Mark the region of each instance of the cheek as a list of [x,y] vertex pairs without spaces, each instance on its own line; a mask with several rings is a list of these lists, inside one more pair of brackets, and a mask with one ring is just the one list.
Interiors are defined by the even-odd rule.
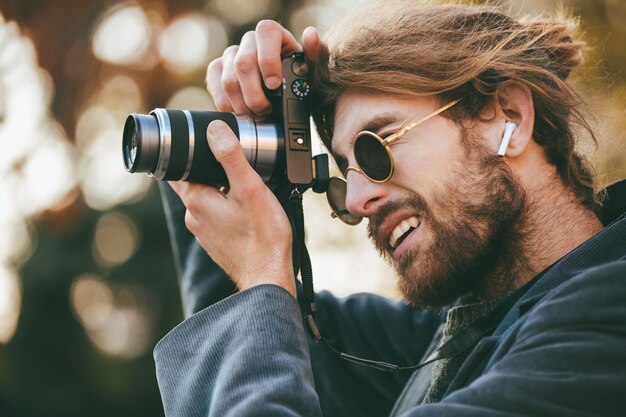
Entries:
[[445,140],[443,135],[439,138],[421,143],[404,144],[393,150],[396,166],[393,181],[401,187],[421,195],[431,202],[433,196],[441,193],[457,174],[459,165],[462,164],[463,151],[458,141],[452,138]]

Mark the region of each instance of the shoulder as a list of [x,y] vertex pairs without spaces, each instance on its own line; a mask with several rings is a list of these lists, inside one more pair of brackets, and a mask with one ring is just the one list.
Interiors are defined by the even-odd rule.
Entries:
[[626,403],[623,393],[626,377],[626,261],[621,259],[582,269],[568,271],[567,277],[547,292],[501,336],[493,336],[483,349],[472,354],[477,361],[486,356],[488,362],[484,368],[465,363],[460,375],[471,375],[469,380],[464,377],[456,381],[458,389],[452,392],[438,404],[423,409],[423,415],[437,415],[474,416],[478,415],[555,416],[577,415],[594,416],[623,415]]
[[626,258],[613,261],[581,270],[572,271],[569,278],[560,285],[552,289],[531,311],[529,317],[535,316],[539,313],[557,313],[581,317],[593,316],[597,312],[609,310],[626,312],[626,306],[624,302],[626,295]]
[[626,259],[622,259],[571,272],[569,279],[551,290],[526,313],[518,330],[516,339],[523,345],[535,343],[550,343],[561,337],[574,340],[584,334],[588,337],[593,335],[608,342],[610,338],[615,343],[614,336],[618,334],[626,335],[626,273]]

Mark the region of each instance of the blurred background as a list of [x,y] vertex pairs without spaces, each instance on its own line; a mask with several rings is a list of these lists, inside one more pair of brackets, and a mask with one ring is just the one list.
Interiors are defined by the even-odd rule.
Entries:
[[[0,0],[0,236],[0,417],[77,416],[163,416],[151,352],[156,342],[183,318],[165,223],[157,188],[147,176],[126,174],[121,156],[121,133],[126,114],[162,107],[215,109],[203,86],[206,65],[263,18],[275,19],[299,36],[308,24],[324,28],[356,2],[345,0],[156,0],[134,1],[100,0]],[[559,2],[580,16],[593,52],[576,78],[587,86],[585,95],[597,108],[601,145],[597,150],[584,144],[605,185],[626,176],[626,151],[623,146],[626,123],[626,0],[573,0]],[[305,209],[308,226],[308,238],[317,286],[343,295],[358,291],[373,291],[397,298],[394,276],[366,241],[364,227],[350,228],[330,219],[324,197],[307,192]],[[516,11],[535,13],[555,8],[549,1],[501,2]]]

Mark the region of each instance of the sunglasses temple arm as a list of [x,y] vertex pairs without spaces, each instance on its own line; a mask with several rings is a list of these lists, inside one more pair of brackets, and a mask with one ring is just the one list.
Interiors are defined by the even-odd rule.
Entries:
[[391,135],[384,140],[385,143],[388,144],[392,143],[399,139],[405,134],[412,129],[416,127],[420,124],[439,114],[444,111],[458,103],[462,98],[455,100],[438,109],[434,112],[417,121],[411,123],[403,128],[399,131]]

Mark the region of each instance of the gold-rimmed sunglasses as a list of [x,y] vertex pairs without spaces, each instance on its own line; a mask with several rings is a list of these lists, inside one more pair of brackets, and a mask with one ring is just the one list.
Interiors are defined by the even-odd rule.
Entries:
[[[348,166],[343,174],[346,178],[349,171],[354,171],[363,175],[371,181],[377,183],[383,183],[390,180],[394,172],[394,159],[389,145],[401,139],[405,134],[426,121],[455,105],[464,98],[460,98],[449,103],[436,110],[432,113],[416,121],[410,123],[396,132],[382,139],[378,134],[368,131],[362,131],[357,134],[353,145],[354,157],[358,167]],[[347,210],[345,201],[347,189],[346,179],[334,176],[330,181],[327,193],[327,199],[333,211],[332,217],[337,218],[350,225],[356,225],[362,220],[361,216],[354,215]]]

